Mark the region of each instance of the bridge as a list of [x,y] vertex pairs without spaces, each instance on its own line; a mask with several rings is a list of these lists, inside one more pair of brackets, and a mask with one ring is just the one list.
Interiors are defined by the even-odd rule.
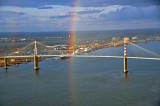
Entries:
[[[34,70],[38,70],[38,64],[39,60],[40,60],[44,58],[53,57],[61,57],[59,58],[68,57],[73,57],[90,58],[96,57],[99,58],[122,58],[124,63],[124,71],[122,72],[126,73],[128,72],[127,67],[127,59],[138,59],[155,60],[160,60],[160,55],[156,53],[141,47],[137,45],[130,42],[128,38],[124,38],[123,41],[123,46],[124,47],[118,47],[119,50],[120,48],[120,52],[114,51],[116,50],[114,49],[116,48],[111,48],[111,50],[106,51],[108,52],[102,50],[99,54],[93,53],[96,51],[93,51],[89,53],[77,54],[73,52],[74,53],[68,53],[68,50],[57,50],[53,47],[48,46],[41,43],[37,41],[35,41],[18,50],[14,52],[13,52],[7,56],[0,56],[0,59],[3,60],[2,63],[4,68],[7,69],[7,67],[9,64],[9,62],[14,62],[12,61],[16,62],[16,60],[20,60],[20,62],[24,62],[33,61],[34,65]],[[137,48],[133,51],[139,52],[135,55],[133,55],[135,53],[132,53],[132,55],[129,55],[127,53],[127,49],[130,48],[134,48],[132,47]],[[117,44],[122,43],[122,41],[121,41]],[[9,60],[11,61],[8,62],[8,60]],[[115,52],[116,52],[118,53],[116,54]],[[140,52],[138,51],[142,51]]]

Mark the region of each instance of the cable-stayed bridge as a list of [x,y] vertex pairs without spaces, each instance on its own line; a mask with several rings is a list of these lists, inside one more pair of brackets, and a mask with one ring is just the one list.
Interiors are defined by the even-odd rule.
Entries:
[[[68,54],[68,50],[56,50],[56,47],[52,46],[48,46],[41,43],[37,41],[35,41],[18,50],[9,54],[10,55],[6,56],[7,58],[20,57],[33,57],[33,56],[35,53],[35,45],[37,49],[37,53],[36,53],[38,57],[45,57],[52,56],[50,57],[59,56],[65,56],[82,57],[112,57],[119,58],[123,57],[124,49],[123,51],[123,46],[117,47],[112,47],[104,49],[101,49],[89,52],[89,53],[78,54],[78,55],[74,53],[73,54],[69,53]],[[137,45],[130,42],[129,42],[127,46],[127,57],[130,58],[140,58],[138,57],[145,58],[157,58],[157,60],[160,56],[160,54],[156,53],[142,47]]]
[[4,68],[7,68],[8,62],[8,60],[13,61],[13,59],[21,59],[21,61],[25,59],[26,61],[29,60],[33,60],[34,62],[34,69],[37,70],[38,68],[38,62],[40,58],[54,57],[58,57],[62,58],[67,57],[76,57],[91,58],[95,57],[100,58],[120,58],[124,59],[124,72],[126,71],[127,73],[127,58],[130,59],[139,59],[156,60],[160,60],[160,54],[154,51],[151,51],[147,49],[132,43],[128,41],[121,41],[117,43],[124,43],[124,46],[115,47],[111,47],[103,49],[101,49],[93,51],[87,53],[77,54],[75,52],[69,53],[67,49],[65,50],[57,50],[56,47],[52,46],[48,46],[37,41],[35,41],[18,50],[14,52],[13,52],[7,56],[1,56],[0,58],[4,60],[3,61]]

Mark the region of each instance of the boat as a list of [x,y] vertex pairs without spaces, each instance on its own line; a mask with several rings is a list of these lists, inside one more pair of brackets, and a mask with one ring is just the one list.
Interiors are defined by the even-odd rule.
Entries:
[[64,60],[70,58],[70,56],[60,56],[61,60]]

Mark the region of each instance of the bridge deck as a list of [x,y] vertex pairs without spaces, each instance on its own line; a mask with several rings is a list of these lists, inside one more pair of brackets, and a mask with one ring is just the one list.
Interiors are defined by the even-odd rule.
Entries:
[[[103,56],[89,55],[36,55],[39,57],[85,57],[83,58],[87,57],[85,58],[89,57],[87,58],[91,57],[94,58],[92,57],[103,58],[123,58],[123,56]],[[19,59],[23,58],[28,59],[32,59],[33,57],[33,55],[29,55],[31,56],[5,56],[6,58],[15,59]],[[156,58],[146,57],[133,57],[127,56],[127,58],[134,59],[140,59],[155,60],[160,60],[160,58]],[[1,56],[0,58],[4,58],[4,56]]]

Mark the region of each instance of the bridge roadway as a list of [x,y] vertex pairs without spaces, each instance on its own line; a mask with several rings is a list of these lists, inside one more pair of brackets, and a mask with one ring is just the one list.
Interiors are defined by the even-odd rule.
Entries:
[[[103,58],[124,58],[124,56],[107,56],[93,55],[36,55],[39,57],[85,57],[83,58],[87,57],[85,58],[89,57],[87,58],[91,57],[94,58],[92,57]],[[146,57],[135,57],[127,56],[127,58],[134,59],[139,59],[152,60],[160,60],[159,56],[158,58]],[[11,59],[15,59],[18,58],[16,59],[21,58],[29,58],[27,59],[32,58],[33,58],[33,55],[28,55],[30,56],[4,56],[9,59],[9,58]]]

